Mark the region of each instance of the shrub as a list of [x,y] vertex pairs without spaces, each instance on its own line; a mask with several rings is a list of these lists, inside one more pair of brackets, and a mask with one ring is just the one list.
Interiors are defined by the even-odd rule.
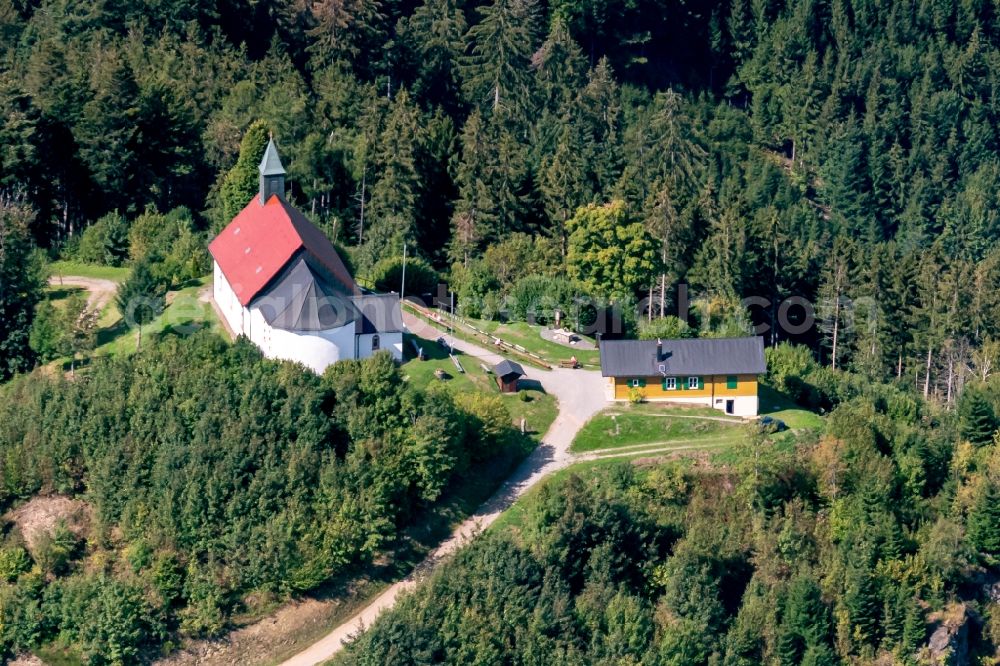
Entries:
[[675,316],[665,316],[665,317],[653,319],[652,321],[644,320],[639,320],[639,338],[643,340],[649,340],[661,338],[668,339],[677,339],[693,337],[693,332],[685,321]]
[[506,443],[506,438],[510,431],[511,419],[510,413],[500,396],[475,392],[458,394],[455,399],[457,406],[466,413],[469,425],[468,431],[474,435],[470,444],[472,460],[481,460],[491,457],[500,451]]
[[536,323],[544,325],[554,321],[557,308],[567,315],[574,311],[576,290],[571,282],[565,278],[529,275],[517,281],[510,293],[508,301],[508,314],[511,319]]
[[0,581],[12,582],[22,573],[28,570],[31,565],[31,561],[27,551],[22,547],[13,545],[0,548]]
[[211,264],[206,248],[205,239],[195,231],[190,212],[184,208],[177,208],[164,215],[153,210],[148,210],[133,221],[129,234],[129,256],[133,263],[148,262],[157,278],[169,286],[206,274],[210,268]]
[[[420,295],[426,293],[433,293],[436,289],[440,279],[438,274],[429,263],[418,257],[408,257],[405,266],[405,293],[409,295]],[[383,292],[399,292],[401,287],[403,275],[403,262],[402,257],[391,257],[379,261],[373,269],[372,280],[376,290]]]
[[450,282],[459,286],[456,292],[456,306],[459,313],[466,317],[479,318],[482,313],[484,300],[489,293],[497,291],[500,286],[495,277],[490,272],[482,261],[474,261],[467,267],[457,264],[453,267]]
[[817,367],[809,348],[802,345],[794,345],[787,342],[783,342],[775,347],[770,347],[765,350],[769,380],[775,388],[789,394],[793,394],[789,383],[791,378],[801,379]]
[[99,219],[83,231],[75,251],[75,258],[81,262],[114,266],[121,266],[127,261],[129,253],[129,225],[126,219],[116,212],[112,212]]
[[68,528],[64,522],[60,522],[50,533],[43,534],[38,540],[35,550],[35,558],[42,570],[50,574],[57,574],[63,572],[75,553],[78,543],[77,537]]

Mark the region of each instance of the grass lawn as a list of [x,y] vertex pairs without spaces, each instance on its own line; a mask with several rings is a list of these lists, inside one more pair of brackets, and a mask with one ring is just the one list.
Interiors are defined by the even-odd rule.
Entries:
[[[221,336],[225,334],[209,302],[200,301],[199,294],[211,281],[210,275],[188,282],[182,288],[168,293],[166,306],[163,312],[151,322],[142,327],[143,344],[149,343],[157,336],[167,333],[187,335],[203,328],[217,331]],[[122,319],[113,299],[103,306],[96,336],[96,347],[89,356],[112,355],[135,352],[138,340],[136,329],[130,329]],[[83,288],[53,285],[46,288],[54,305],[59,308],[71,294],[84,291]],[[67,357],[54,361],[56,365],[68,371],[72,365]],[[88,361],[77,359],[77,367],[85,366]]]
[[[487,374],[480,365],[480,360],[456,351],[456,357],[466,372],[460,372],[443,348],[436,343],[406,334],[404,340],[404,348],[407,355],[415,353],[411,340],[416,340],[421,345],[428,360],[410,359],[400,368],[405,378],[416,387],[425,388],[433,383],[442,383],[455,392],[479,391],[499,394],[499,390],[492,374]],[[526,422],[526,431],[539,439],[556,417],[558,408],[555,398],[535,388],[523,389],[516,394],[500,394],[511,413],[514,424],[519,426],[522,416]],[[436,369],[444,372],[444,379],[438,379],[435,375]]]
[[[431,320],[420,311],[413,308],[408,308],[410,313],[419,319],[430,324],[443,332],[446,337],[452,337],[486,348],[492,348],[491,342],[487,339],[462,326],[456,326],[453,332],[449,330],[447,321],[440,322]],[[492,351],[506,358],[510,358],[522,364],[542,368],[540,364],[528,356],[516,355],[505,349],[493,348]],[[434,343],[423,342],[425,349]],[[408,346],[406,353],[413,353],[413,348]]]
[[824,422],[822,417],[798,405],[785,395],[768,386],[762,384],[759,388],[760,414],[783,420],[790,429],[822,429]]
[[[167,295],[167,304],[163,312],[151,322],[142,327],[142,337],[144,343],[158,335],[170,332],[182,335],[186,335],[204,328],[217,331],[221,335],[225,334],[213,310],[211,303],[199,300],[199,294],[211,281],[210,275],[196,280],[189,281],[184,287]],[[98,344],[94,354],[112,354],[131,353],[135,351],[138,343],[137,329],[128,328],[118,312],[116,305],[112,302],[107,308],[114,313],[106,312],[101,321],[106,321],[110,315],[114,317],[112,324],[102,327],[98,332]]]
[[711,416],[717,418],[720,414],[715,410],[707,410],[715,414],[705,414],[703,410],[687,409],[646,404],[614,406],[598,414],[587,423],[577,435],[571,447],[571,451],[581,453],[595,450],[645,444],[710,440],[714,442],[737,441],[743,434],[742,421],[738,419],[719,420],[689,417]]
[[500,338],[509,343],[518,345],[540,356],[552,365],[558,365],[559,361],[567,360],[574,355],[583,366],[600,367],[599,350],[578,349],[553,342],[542,338],[540,333],[543,327],[522,322],[515,322],[503,323],[495,321],[479,320],[469,320],[471,324]]
[[119,282],[125,279],[129,272],[129,268],[113,267],[60,260],[49,263],[49,273],[51,277],[68,276],[78,276],[97,279],[104,279]]

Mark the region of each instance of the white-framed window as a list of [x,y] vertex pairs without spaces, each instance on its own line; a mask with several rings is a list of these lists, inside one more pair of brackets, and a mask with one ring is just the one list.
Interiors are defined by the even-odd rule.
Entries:
[[688,389],[696,390],[700,388],[700,380],[698,376],[693,376],[688,378]]
[[664,377],[664,390],[676,390],[677,383],[676,382],[676,377]]
[[630,387],[635,388],[639,388],[641,384],[639,379],[631,379],[629,382]]

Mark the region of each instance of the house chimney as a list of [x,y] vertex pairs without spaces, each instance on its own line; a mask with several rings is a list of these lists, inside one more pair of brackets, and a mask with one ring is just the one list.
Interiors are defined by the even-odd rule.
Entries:
[[656,355],[656,360],[657,362],[661,361],[663,357],[662,354],[662,342],[660,338],[657,338]]

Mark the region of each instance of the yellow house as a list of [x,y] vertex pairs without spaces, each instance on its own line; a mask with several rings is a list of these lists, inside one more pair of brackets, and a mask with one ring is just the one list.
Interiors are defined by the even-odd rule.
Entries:
[[628,401],[637,391],[645,400],[706,405],[737,416],[756,416],[758,412],[758,376],[766,372],[763,337],[723,339],[639,340],[618,340],[602,341],[600,346],[602,375],[606,378],[606,395],[609,400]]

